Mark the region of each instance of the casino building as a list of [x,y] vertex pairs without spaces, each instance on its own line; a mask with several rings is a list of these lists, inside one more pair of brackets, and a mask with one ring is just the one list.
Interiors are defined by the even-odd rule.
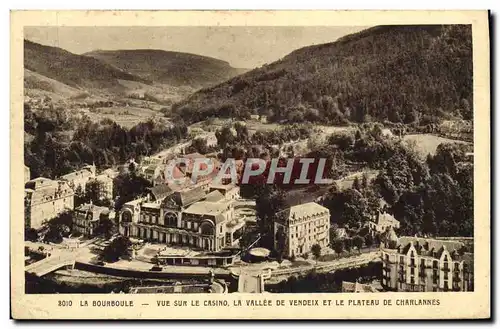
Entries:
[[151,197],[135,200],[125,204],[122,209],[119,216],[119,223],[120,233],[124,235],[150,241],[174,245],[190,246],[196,249],[201,249],[207,251],[219,251],[225,247],[235,245],[245,225],[243,220],[239,221],[236,219],[232,200],[227,200],[218,190],[207,194],[203,187],[174,191],[165,188],[163,193],[153,193]]
[[382,286],[389,290],[398,291],[418,291],[422,292],[439,291],[473,291],[473,253],[469,252],[464,238],[452,238],[447,240],[412,237],[398,237],[391,227],[386,233],[381,244],[381,255],[383,263],[382,274]]

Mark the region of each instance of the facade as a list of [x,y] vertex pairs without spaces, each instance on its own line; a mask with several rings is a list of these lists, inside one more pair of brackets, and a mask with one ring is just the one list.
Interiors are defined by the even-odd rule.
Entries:
[[163,164],[151,164],[142,168],[142,174],[144,178],[153,184],[155,184],[161,180],[165,181],[164,174],[165,169],[165,165]]
[[102,207],[91,204],[85,204],[74,210],[74,214],[73,231],[80,233],[87,236],[92,236],[95,234],[95,230],[99,223],[100,219],[109,218],[110,214],[110,210],[106,207]]
[[318,244],[323,248],[329,246],[330,214],[328,209],[314,202],[310,202],[304,204],[293,206],[278,213],[274,225],[275,248],[279,248],[279,236],[284,236],[284,252],[287,257],[292,257],[302,255],[310,252],[313,245]]
[[28,181],[25,185],[25,224],[27,227],[37,229],[41,227],[44,221],[49,220],[55,217],[66,210],[72,210],[74,207],[74,190],[64,181],[56,181],[46,178],[41,177]]
[[151,200],[151,198],[125,204],[120,214],[120,232],[124,235],[171,245],[182,245],[208,251],[219,251],[225,247],[235,245],[241,234],[244,223],[234,221],[234,210],[232,202],[223,199],[211,197],[208,201],[206,191],[201,187],[178,191],[170,193],[162,199]]
[[67,181],[70,187],[76,190],[79,186],[84,192],[87,183],[91,180],[96,178],[96,169],[95,165],[87,165],[77,171],[61,176],[61,180]]
[[206,142],[206,146],[209,147],[213,147],[217,145],[218,144],[216,135],[212,132],[208,132],[197,136],[196,139],[202,139]]
[[388,213],[381,210],[373,220],[368,222],[369,228],[370,228],[372,232],[384,233],[385,232],[390,228],[397,229],[399,229],[400,225],[400,222],[394,218],[395,217]]
[[381,245],[381,254],[383,263],[382,284],[387,290],[402,291],[422,291],[426,292],[435,291],[473,291],[473,254],[468,252],[463,242],[456,240],[445,240],[411,237],[397,237],[392,229],[390,229]]

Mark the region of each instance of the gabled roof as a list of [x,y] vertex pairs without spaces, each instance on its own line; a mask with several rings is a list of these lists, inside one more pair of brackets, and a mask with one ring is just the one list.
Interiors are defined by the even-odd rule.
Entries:
[[222,200],[224,200],[224,196],[220,191],[216,190],[211,192],[206,195],[205,200],[211,202],[218,202]]
[[165,199],[166,204],[173,202],[177,205],[181,207],[186,207],[204,198],[206,194],[202,187],[195,187],[197,188],[188,189],[177,191],[172,194]]
[[94,221],[99,220],[99,219],[101,215],[106,216],[110,215],[110,210],[106,207],[97,206],[92,204],[84,204],[75,210],[79,212],[89,214],[87,213],[92,213],[92,220]]
[[153,196],[155,200],[160,200],[174,193],[170,187],[166,184],[160,184],[150,188],[151,193]]
[[431,255],[435,254],[437,258],[440,257],[445,248],[450,254],[454,251],[460,251],[465,246],[462,242],[454,240],[441,240],[437,239],[423,238],[403,236],[399,238],[398,242],[403,254],[404,253],[407,253],[412,242],[415,248],[420,255]]
[[283,211],[288,213],[288,218],[301,218],[303,217],[315,215],[326,212],[329,210],[315,202],[310,202],[302,204],[293,206]]
[[70,181],[80,178],[84,178],[88,177],[89,178],[93,176],[94,174],[91,169],[91,166],[86,166],[81,169],[61,176],[61,180],[62,179]]

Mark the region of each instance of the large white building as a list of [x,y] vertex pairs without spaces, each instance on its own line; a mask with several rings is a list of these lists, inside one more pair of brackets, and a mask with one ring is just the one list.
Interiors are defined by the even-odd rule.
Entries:
[[433,291],[473,291],[473,253],[469,252],[463,242],[457,239],[447,240],[411,237],[397,237],[394,231],[391,227],[386,234],[381,244],[381,255],[383,263],[382,284],[386,289],[397,291],[418,291],[422,292]]
[[86,165],[79,170],[63,175],[60,179],[68,182],[69,186],[75,190],[79,188],[83,191],[85,191],[86,184],[91,180],[96,178],[96,169],[95,165]]
[[284,237],[284,251],[285,256],[290,257],[302,255],[311,252],[312,245],[317,244],[324,248],[329,246],[330,214],[328,209],[314,202],[311,202],[290,207],[278,213],[275,220],[274,225],[275,248],[279,248],[279,235]]
[[40,177],[29,181],[25,185],[25,223],[26,227],[37,229],[41,227],[44,221],[50,220],[66,210],[72,210],[74,207],[74,190],[64,181],[55,181],[44,177]]
[[120,233],[124,235],[171,245],[183,245],[210,251],[218,251],[225,247],[235,245],[241,235],[245,222],[236,220],[232,200],[227,200],[218,190],[208,194],[203,187],[199,187],[177,191],[173,191],[167,188],[155,187],[152,191],[153,198],[135,200],[124,205],[119,215],[120,225]]

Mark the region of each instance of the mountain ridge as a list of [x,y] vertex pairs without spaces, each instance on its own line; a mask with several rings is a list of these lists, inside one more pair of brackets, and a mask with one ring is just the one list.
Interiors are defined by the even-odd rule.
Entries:
[[169,84],[176,86],[183,85],[193,85],[199,87],[205,87],[217,84],[241,73],[242,69],[234,68],[226,61],[206,56],[196,54],[181,52],[156,49],[126,49],[124,50],[97,50],[85,53],[82,55],[95,58],[103,62],[131,73],[144,79]]
[[215,86],[201,90],[174,105],[174,111],[186,121],[191,122],[201,121],[211,116],[234,117],[247,117],[251,114],[264,114],[273,122],[323,122],[333,124],[346,124],[350,122],[387,121],[398,123],[430,122],[451,116],[461,116],[467,119],[472,119],[472,40],[471,27],[466,25],[423,25],[417,26],[378,26],[345,36],[334,42],[304,47],[293,51],[279,60],[247,72]]

